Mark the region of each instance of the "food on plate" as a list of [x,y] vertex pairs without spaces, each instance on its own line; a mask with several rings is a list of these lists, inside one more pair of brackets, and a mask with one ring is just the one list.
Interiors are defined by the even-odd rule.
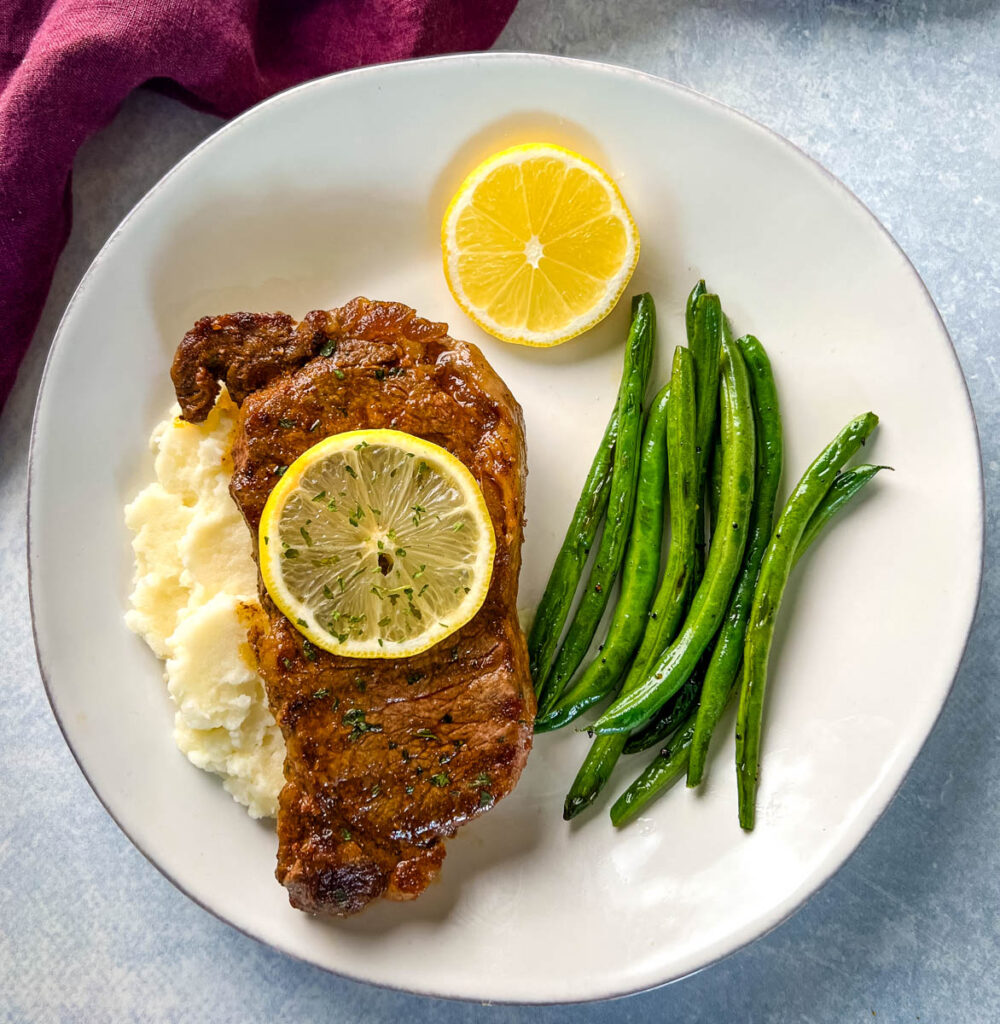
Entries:
[[753,389],[757,458],[755,483],[746,554],[704,677],[691,743],[690,761],[687,772],[687,783],[691,788],[699,785],[704,775],[708,746],[715,727],[729,703],[742,658],[742,649],[755,586],[764,554],[772,534],[775,505],[783,467],[783,436],[777,393],[769,359],[763,347],[755,337],[748,335],[737,342],[746,364]]
[[[689,296],[685,316],[688,346],[675,349],[670,381],[658,393],[649,410],[637,469],[641,483],[635,514],[622,516],[608,507],[610,467],[617,465],[622,425],[621,396],[594,461],[564,545],[556,561],[529,644],[535,687],[542,696],[536,731],[559,729],[614,692],[616,698],[591,727],[592,746],[565,799],[564,818],[572,818],[594,802],[621,756],[662,745],[655,759],[611,807],[612,823],[624,826],[686,771],[691,788],[703,781],[710,737],[738,688],[741,694],[736,733],[740,824],[753,829],[766,673],[775,617],[790,570],[827,523],[885,466],[844,467],[879,423],[873,412],[857,417],[819,456],[796,487],[775,527],[774,508],[782,470],[782,431],[777,394],[767,353],[751,334],[734,342],[719,299],[700,280]],[[602,545],[609,534],[632,536],[617,603],[597,654],[573,681],[584,652],[571,651],[569,672],[554,672],[572,642],[574,625],[559,639],[579,582],[585,550],[597,535],[595,520],[607,515]],[[665,455],[669,494],[670,540],[659,588],[653,597],[661,537],[650,518],[661,514]],[[637,587],[632,553],[642,546],[647,550],[652,577]],[[626,363],[620,397],[631,374],[643,395],[646,381],[640,365]],[[600,578],[600,588],[609,590],[619,573],[617,564]],[[580,599],[580,608],[592,600],[593,574]]]
[[[667,418],[664,430],[669,463],[672,468],[669,480],[671,542],[661,582],[651,607],[647,607],[639,647],[629,665],[623,665],[613,683],[629,689],[645,678],[646,671],[658,652],[672,640],[680,625],[686,606],[694,564],[696,471],[694,368],[690,352],[679,345],[674,353],[672,374],[668,385]],[[628,737],[617,734],[595,737],[564,801],[564,818],[573,818],[590,805],[603,788],[625,747]],[[561,699],[551,715],[552,728],[570,721],[595,703],[583,686],[585,676]]]
[[257,532],[262,580],[277,608],[314,644],[334,654],[356,657],[410,657],[442,641],[471,619],[486,598],[493,566],[495,539],[486,502],[471,472],[443,447],[399,431],[382,429],[350,431],[332,435],[305,451],[280,478],[269,495]]
[[286,742],[285,779],[278,806],[278,877],[296,908],[347,916],[377,898],[408,899],[419,895],[441,869],[445,840],[512,790],[526,762],[531,744],[534,704],[525,641],[517,620],[516,601],[524,506],[525,448],[521,408],[476,347],[448,338],[446,325],[427,322],[403,304],[358,299],[341,308],[310,313],[299,324],[284,314],[237,314],[203,318],[181,341],[171,372],[184,419],[197,422],[209,415],[221,382],[240,408],[233,445],[231,491],[254,540],[271,491],[296,460],[326,436],[357,430],[397,430],[445,448],[468,468],[482,493],[497,543],[489,589],[478,613],[446,640],[412,657],[373,659],[334,656],[309,640],[261,587],[260,600],[267,620],[251,627],[249,635],[271,708]]
[[247,641],[247,624],[261,614],[257,596],[257,578],[249,535],[228,490],[232,464],[228,455],[238,410],[224,391],[204,422],[193,424],[179,420],[179,407],[154,429],[150,442],[155,455],[155,480],[144,488],[125,509],[126,524],[134,533],[135,578],[125,622],[163,659],[168,690],[175,703],[174,740],[195,766],[222,776],[224,788],[255,817],[274,817],[283,780],[284,740],[268,706],[263,684]]
[[[616,405],[617,432],[607,510],[608,527],[603,531],[586,586],[555,660],[546,674],[534,681],[540,710],[546,711],[586,655],[608,602],[612,587],[624,559],[634,510],[642,434],[642,404],[652,360],[655,338],[655,313],[651,297],[647,294],[638,296],[633,300],[633,318],[626,344],[625,367]],[[634,552],[629,566],[629,589],[646,584],[642,575],[645,565],[641,553]]]
[[[643,667],[653,655],[652,647],[665,635],[673,636],[684,610],[689,577],[692,571],[695,501],[686,497],[695,493],[694,391],[693,370],[688,350],[678,347],[674,357],[674,374],[654,400],[647,421],[645,442],[640,465],[640,476],[654,480],[660,476],[660,517],[665,496],[667,449],[673,447],[673,473],[669,476],[671,540],[666,565],[658,589],[655,584],[659,573],[659,547],[652,568],[652,584],[644,593],[644,601],[630,612],[641,628],[624,643],[609,628],[600,659],[593,660],[576,682],[536,722],[536,731],[548,731],[568,723],[607,696],[620,682],[623,674],[643,676]],[[633,521],[630,551],[640,539]]]
[[[549,671],[558,648],[559,640],[584,568],[605,515],[611,488],[618,424],[616,409],[612,414],[589,471],[563,542],[558,553],[541,599],[536,609],[528,640],[529,668],[537,691]],[[536,716],[535,728],[537,732],[541,716]]]
[[852,420],[816,458],[796,485],[783,510],[760,567],[744,643],[744,665],[736,727],[736,754],[740,825],[746,829],[754,828],[762,716],[768,662],[777,614],[799,543],[808,524],[848,460],[859,451],[878,424],[878,417],[869,411]]
[[517,146],[492,155],[475,168],[461,184],[444,215],[441,237],[445,277],[456,302],[481,328],[500,340],[534,346],[552,346],[567,341],[597,324],[611,311],[627,285],[639,256],[639,233],[617,185],[605,171],[583,156],[556,145],[537,143]]
[[[659,574],[666,472],[666,426],[670,388],[667,384],[657,394],[650,407],[643,432],[634,510],[629,528],[620,532],[628,538],[621,570],[620,590],[602,647],[602,656],[591,661],[574,686],[572,692],[572,717],[608,696],[629,663],[645,629],[650,604]],[[558,715],[554,710],[544,717],[547,728],[552,728]]]
[[[613,824],[619,827],[634,819],[647,805],[686,771],[691,785],[691,769],[699,717],[703,711],[700,707],[679,724],[669,742],[612,806],[610,813]],[[737,722],[737,768],[740,824],[749,830],[754,826],[756,792],[763,693],[762,685],[748,699],[748,708],[740,713]],[[835,513],[842,508],[881,470],[890,467],[862,465],[844,471],[836,478],[810,519],[792,558],[793,566]],[[745,687],[748,675],[734,669],[724,698],[720,702],[723,711],[741,685]],[[732,637],[733,645],[738,647],[738,655],[730,652],[729,657],[746,660],[750,648],[741,633]],[[723,641],[720,635],[713,658],[713,665],[726,663],[726,653],[719,653]],[[869,412],[851,423],[846,430],[865,420],[872,429],[878,418]],[[745,719],[752,738],[749,744],[742,742]],[[763,582],[761,577],[752,596],[755,602]],[[766,680],[766,665],[757,674],[758,680]],[[768,541],[779,540],[780,524]],[[747,632],[749,616],[742,622],[742,631]],[[773,631],[773,614],[770,626],[761,626]]]
[[690,676],[721,624],[732,588],[740,569],[747,538],[754,485],[755,437],[750,381],[742,356],[734,343],[725,338],[722,345],[721,384],[722,491],[718,519],[725,527],[716,531],[705,564],[703,577],[692,597],[684,623],[673,641],[660,656],[650,673],[635,689],[622,693],[595,725],[595,731],[627,733],[645,724]]

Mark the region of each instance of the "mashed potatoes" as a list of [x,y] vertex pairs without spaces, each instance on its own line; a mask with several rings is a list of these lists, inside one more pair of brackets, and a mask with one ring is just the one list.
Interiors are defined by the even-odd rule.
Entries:
[[197,767],[221,775],[225,789],[255,817],[274,817],[283,780],[284,740],[270,712],[245,629],[253,617],[262,615],[256,596],[256,574],[248,531],[228,491],[231,468],[229,449],[236,409],[224,391],[215,408],[203,424],[190,424],[178,419],[179,409],[154,429],[150,443],[155,455],[155,479],[125,509],[126,524],[132,532],[136,571],[126,622],[165,663],[166,686],[177,707],[174,724],[174,741]]

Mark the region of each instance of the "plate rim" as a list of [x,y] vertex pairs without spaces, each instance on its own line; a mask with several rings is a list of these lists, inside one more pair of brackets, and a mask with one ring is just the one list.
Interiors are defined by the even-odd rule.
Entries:
[[330,967],[236,923],[192,893],[142,846],[113,812],[91,778],[69,736],[57,706],[45,662],[37,624],[33,566],[37,556],[32,547],[32,512],[39,416],[54,357],[65,343],[67,321],[113,244],[139,210],[158,193],[175,174],[223,134],[241,130],[262,108],[281,105],[295,95],[345,77],[377,76],[392,68],[414,65],[517,63],[563,65],[613,74],[686,95],[701,104],[733,117],[767,136],[819,171],[826,183],[861,210],[900,257],[912,275],[945,340],[960,379],[974,438],[977,470],[978,556],[974,596],[949,684],[942,691],[930,723],[896,786],[845,858],[813,879],[809,891],[775,917],[761,916],[751,934],[699,966],[648,985],[612,990],[578,999],[488,999],[484,1005],[546,1006],[573,1005],[622,998],[661,988],[710,968],[774,931],[809,903],[855,855],[893,804],[937,724],[963,664],[978,616],[985,562],[986,510],[982,447],[974,404],[955,344],[930,291],[908,255],[874,212],[850,187],[809,153],[768,125],[711,96],[660,75],[616,63],[526,51],[469,51],[367,65],[314,78],[280,91],[225,122],[180,159],[145,192],[111,232],[87,268],[66,305],[47,352],[33,410],[28,452],[26,514],[26,562],[32,636],[40,678],[59,731],[79,770],[105,812],[144,859],[189,900],[235,931],[292,959],[349,980],[412,995],[481,1004],[483,999],[440,991],[432,987],[418,989],[370,979],[347,970]]

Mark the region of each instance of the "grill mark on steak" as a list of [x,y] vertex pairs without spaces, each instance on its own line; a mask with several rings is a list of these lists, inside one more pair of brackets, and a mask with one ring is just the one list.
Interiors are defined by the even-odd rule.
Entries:
[[273,713],[286,739],[285,785],[279,799],[277,877],[298,909],[342,916],[357,912],[378,897],[414,899],[439,872],[445,853],[444,840],[513,789],[530,751],[535,703],[516,607],[526,466],[521,408],[476,347],[448,338],[446,326],[422,320],[406,305],[357,299],[338,309],[310,312],[299,324],[286,315],[239,313],[199,320],[177,349],[171,372],[184,419],[204,420],[223,382],[241,409],[233,446],[231,492],[249,527],[257,557],[257,529],[263,506],[282,469],[323,437],[346,430],[383,427],[402,430],[446,447],[470,469],[482,489],[497,537],[493,574],[484,605],[469,623],[430,650],[409,659],[349,659],[304,646],[302,637],[258,585],[267,623],[248,630]]

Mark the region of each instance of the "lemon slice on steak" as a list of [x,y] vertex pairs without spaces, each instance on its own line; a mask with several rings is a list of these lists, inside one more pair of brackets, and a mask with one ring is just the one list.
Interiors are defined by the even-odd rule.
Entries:
[[260,567],[265,587],[280,610],[313,644],[338,655],[367,658],[412,656],[438,643],[473,618],[486,597],[492,573],[496,540],[483,494],[469,470],[446,449],[403,432],[381,429],[353,431],[330,436],[305,452],[283,474],[269,496],[259,526]]

